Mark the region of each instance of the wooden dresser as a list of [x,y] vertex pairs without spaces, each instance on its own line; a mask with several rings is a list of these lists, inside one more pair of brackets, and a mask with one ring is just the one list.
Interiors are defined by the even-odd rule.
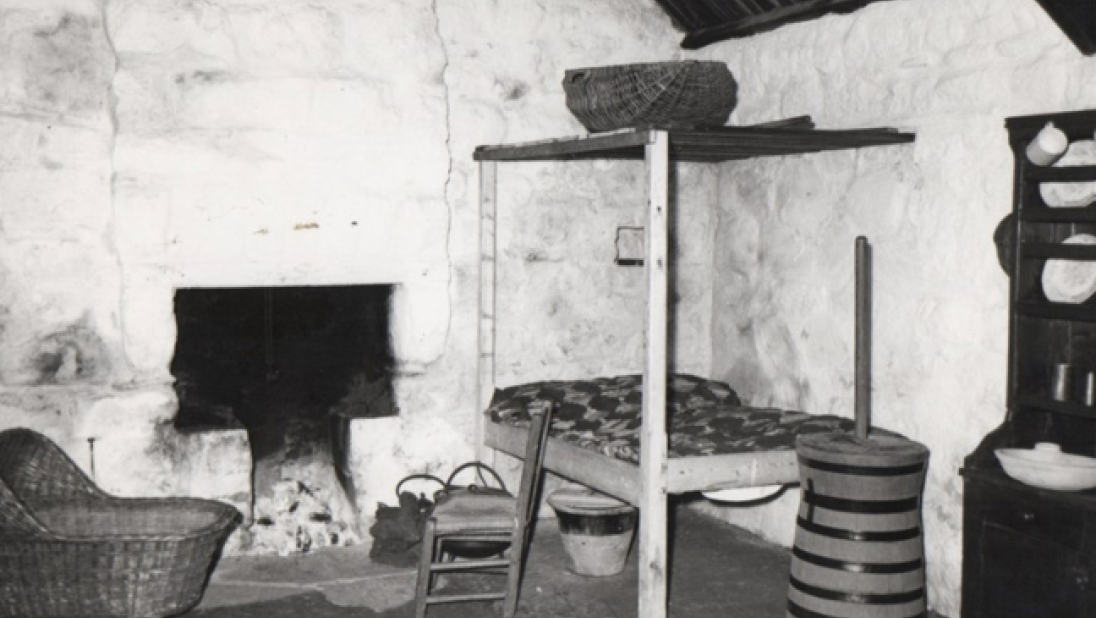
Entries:
[[[962,618],[1091,618],[1096,610],[1096,490],[1074,492],[1047,490],[1024,485],[1005,475],[993,451],[1003,447],[1031,448],[1036,442],[1056,442],[1065,452],[1096,457],[1096,407],[1085,403],[1086,374],[1096,371],[1096,300],[1050,302],[1044,289],[1043,275],[1048,259],[1072,260],[1096,266],[1096,245],[1063,243],[1079,234],[1096,234],[1096,205],[1090,205],[1085,184],[1096,181],[1096,159],[1079,166],[1040,167],[1029,162],[1024,149],[1049,122],[1066,134],[1070,141],[1092,140],[1096,125],[1096,110],[1009,118],[1006,123],[1015,160],[1013,211],[996,233],[1002,265],[1010,274],[1009,343],[1006,420],[985,438],[964,463],[964,548]],[[1073,380],[1067,392],[1055,391],[1054,366],[1067,363]],[[1047,199],[1042,183],[1067,183],[1066,189]]]

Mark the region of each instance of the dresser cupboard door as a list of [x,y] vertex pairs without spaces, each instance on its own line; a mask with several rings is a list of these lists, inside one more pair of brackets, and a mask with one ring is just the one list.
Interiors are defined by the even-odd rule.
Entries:
[[987,522],[983,528],[980,546],[982,571],[980,577],[980,615],[986,618],[1090,618],[1089,566],[1086,555],[1070,548],[1033,537]]

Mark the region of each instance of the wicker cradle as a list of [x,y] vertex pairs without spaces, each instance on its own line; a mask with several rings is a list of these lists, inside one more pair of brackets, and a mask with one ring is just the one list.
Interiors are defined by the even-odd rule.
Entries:
[[201,598],[215,555],[240,516],[234,507],[215,501],[189,498],[117,498],[102,492],[58,446],[45,437],[25,428],[0,432],[0,616],[15,618],[158,618],[181,613],[193,607]]

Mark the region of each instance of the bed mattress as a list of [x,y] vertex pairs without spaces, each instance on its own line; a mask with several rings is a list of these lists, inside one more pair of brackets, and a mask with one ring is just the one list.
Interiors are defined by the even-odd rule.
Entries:
[[[672,374],[667,383],[667,425],[670,436],[669,457],[682,457],[793,449],[798,435],[854,431],[854,420],[831,415],[811,415],[803,412],[745,406],[729,384],[685,374]],[[521,426],[528,425],[528,405],[539,400],[561,404],[552,420],[549,436],[621,460],[638,463],[642,420],[642,375],[634,374],[575,381],[547,381],[523,384],[496,390],[486,413],[492,422]]]

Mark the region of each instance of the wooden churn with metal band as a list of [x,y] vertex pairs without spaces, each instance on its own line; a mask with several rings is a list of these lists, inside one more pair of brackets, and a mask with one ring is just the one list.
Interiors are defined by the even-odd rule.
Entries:
[[910,618],[926,616],[925,572],[921,512],[921,499],[929,452],[922,444],[898,437],[876,436],[866,439],[847,434],[829,434],[801,437],[797,444],[802,496],[798,514],[789,581],[787,616],[797,618]]
[[927,610],[921,500],[930,451],[923,444],[893,435],[871,435],[871,248],[866,238],[858,236],[855,247],[856,280],[855,353],[855,433],[802,436],[796,441],[801,492],[789,579],[787,614],[788,618],[924,618]]

